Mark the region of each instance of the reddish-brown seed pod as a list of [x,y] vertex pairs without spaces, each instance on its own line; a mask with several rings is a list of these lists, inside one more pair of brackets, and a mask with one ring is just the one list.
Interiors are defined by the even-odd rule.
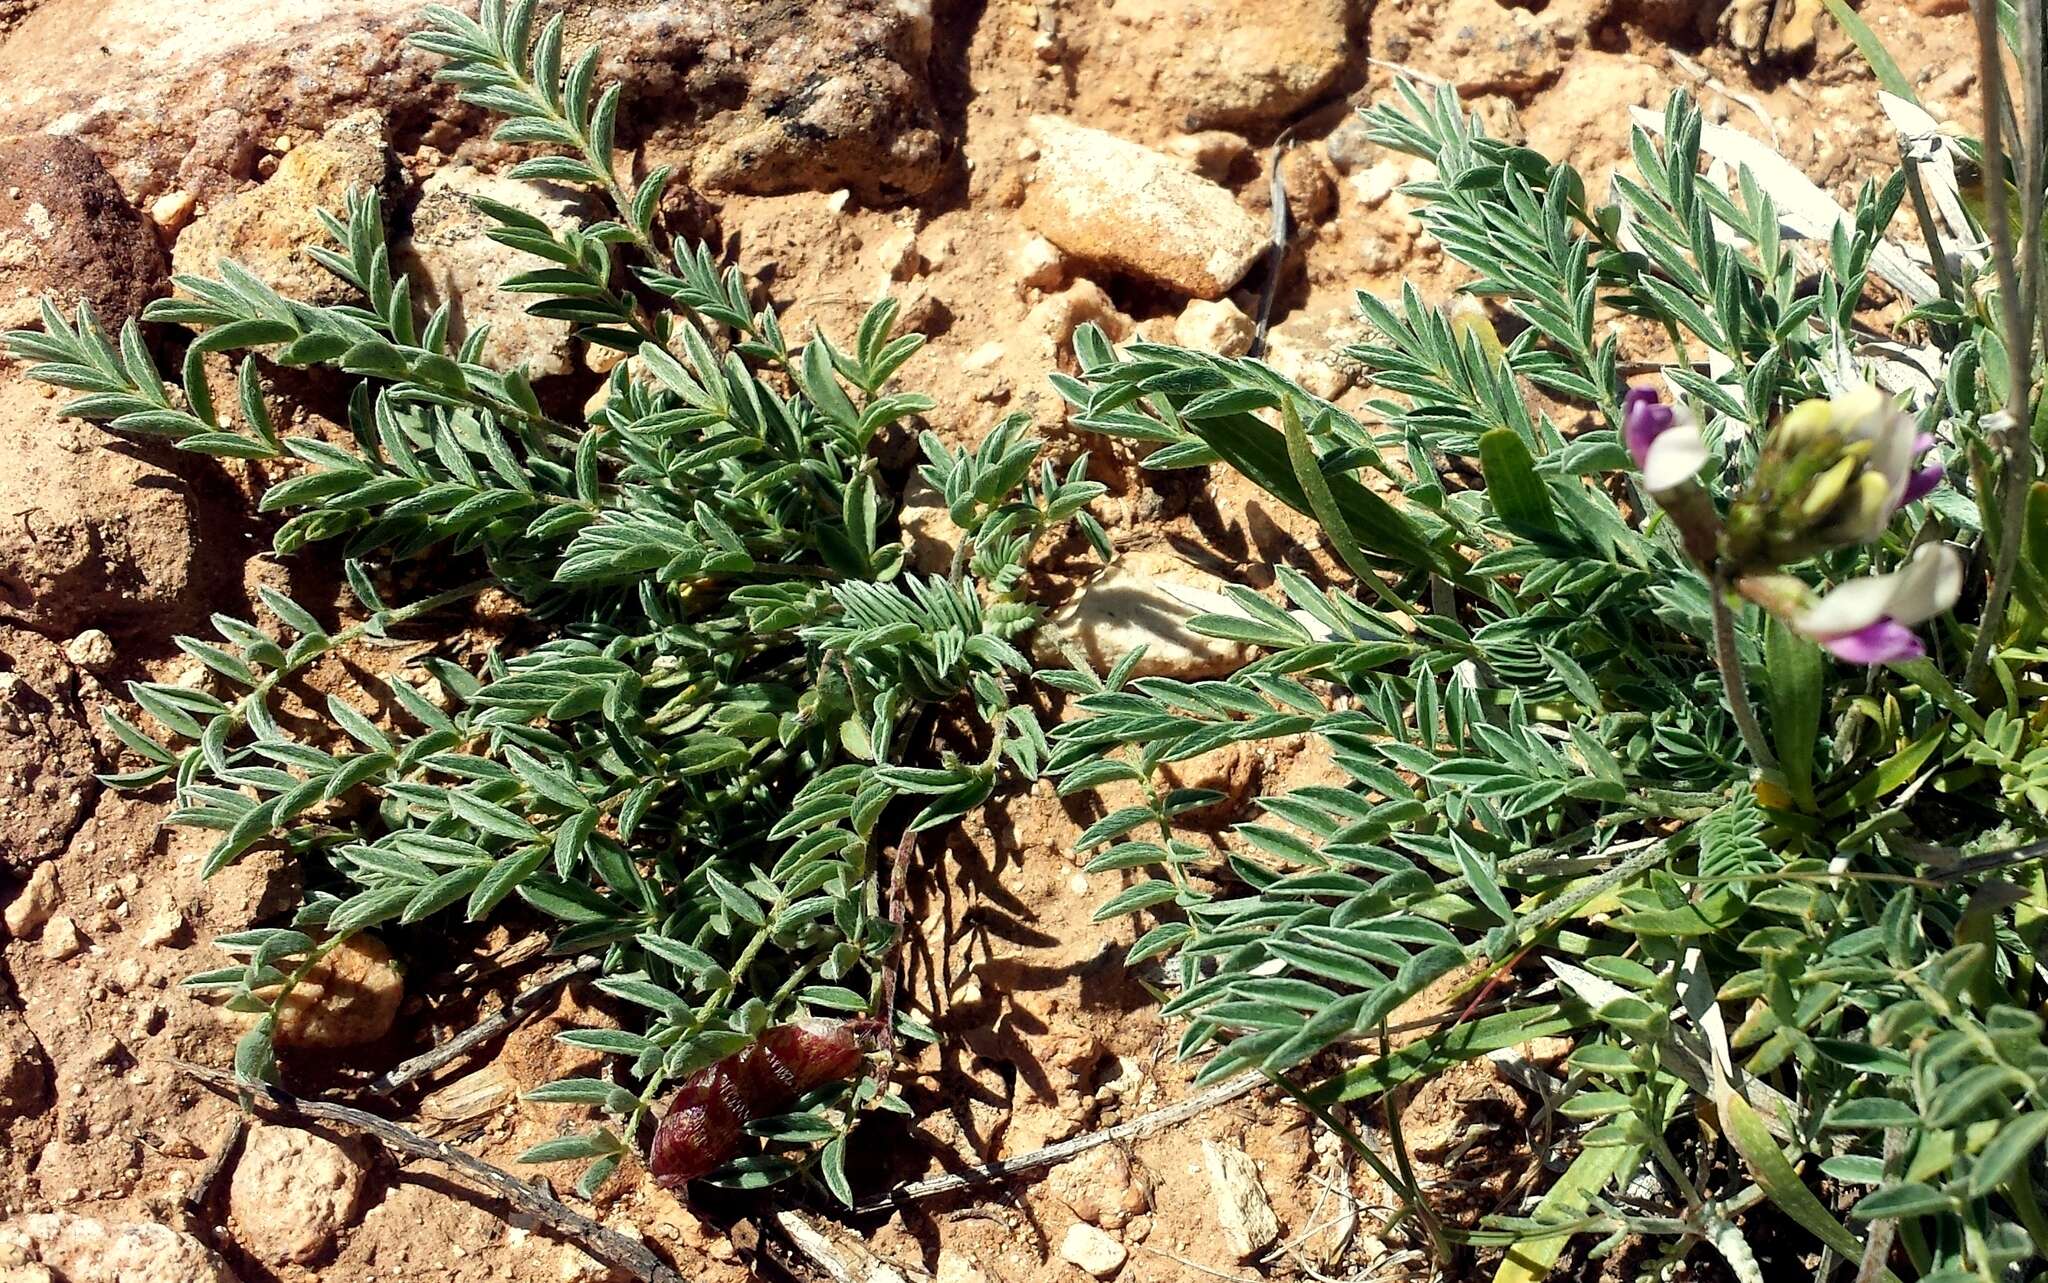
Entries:
[[689,1076],[680,1086],[654,1136],[649,1161],[657,1186],[674,1189],[710,1173],[735,1156],[749,1120],[774,1114],[796,1097],[823,1084],[849,1078],[860,1069],[863,1058],[862,1036],[868,1021],[805,1020],[766,1030],[754,1043]]

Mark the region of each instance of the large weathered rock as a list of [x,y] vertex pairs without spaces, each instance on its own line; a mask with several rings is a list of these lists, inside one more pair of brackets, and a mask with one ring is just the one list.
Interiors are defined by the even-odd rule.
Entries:
[[0,0],[0,38],[14,26],[21,23],[43,0]]
[[451,302],[450,336],[458,341],[480,325],[491,327],[481,355],[483,364],[506,371],[523,364],[533,378],[566,373],[574,366],[569,322],[531,316],[525,311],[535,296],[501,291],[499,284],[513,275],[553,266],[538,257],[491,240],[486,233],[499,224],[476,210],[471,201],[480,197],[521,210],[559,229],[577,224],[585,213],[585,202],[576,190],[556,184],[528,182],[487,174],[463,165],[434,172],[423,184],[412,218],[412,232],[401,253],[405,269],[414,279],[415,297],[427,311]]
[[[417,0],[222,0],[166,4],[156,0],[47,0],[0,44],[0,110],[22,128],[78,135],[100,152],[125,190],[142,200],[183,188],[208,201],[230,193],[250,175],[259,150],[280,134],[310,135],[357,109],[374,108],[390,118],[394,138],[482,148],[481,114],[452,105],[453,90],[430,80],[442,60],[404,45],[421,23]],[[574,0],[566,6],[571,51],[595,39],[606,47],[605,72],[626,84],[621,141],[651,139],[664,159],[698,159],[696,182],[747,192],[850,187],[867,197],[922,193],[946,178],[946,149],[927,77],[932,17],[928,0],[712,0],[684,5],[667,0]]]
[[1062,249],[1074,255],[1203,298],[1218,298],[1239,282],[1264,248],[1265,233],[1227,190],[1195,174],[1157,150],[1057,117],[1035,116],[1029,125],[1042,150],[1023,207],[1024,219]]
[[55,1283],[238,1283],[235,1275],[215,1253],[193,1237],[152,1222],[112,1223],[67,1213],[37,1213],[0,1224],[0,1271],[18,1271],[21,1279],[48,1279]]
[[186,479],[151,461],[146,450],[115,449],[101,430],[59,417],[64,397],[8,371],[0,370],[0,489],[0,619],[17,618],[44,634],[67,636],[88,625],[108,628],[145,614],[160,615],[185,595],[193,575],[195,507]]
[[0,330],[38,326],[38,297],[49,296],[68,314],[81,300],[91,304],[111,326],[166,289],[166,264],[155,237],[91,150],[74,139],[40,135],[0,138]]
[[238,1238],[253,1254],[275,1265],[309,1263],[324,1255],[340,1231],[352,1223],[365,1182],[366,1172],[357,1156],[331,1141],[296,1128],[258,1124],[248,1135],[230,1186],[230,1209],[238,1228]]
[[1134,99],[1179,114],[1170,124],[1187,129],[1268,125],[1287,119],[1331,92],[1349,67],[1363,71],[1363,56],[1355,41],[1363,5],[1357,0],[1124,0],[1111,10],[1117,39],[1090,48],[1085,56],[1088,75],[1128,86]]
[[693,155],[691,181],[710,189],[757,193],[848,188],[871,200],[923,194],[947,178],[946,153],[928,75],[933,20],[931,0],[728,0],[679,6],[662,0],[586,0],[572,6],[572,35],[603,42],[632,84],[639,119],[650,124],[666,158]]
[[350,301],[358,292],[304,252],[309,245],[334,246],[318,215],[324,210],[340,215],[351,190],[384,189],[391,174],[391,156],[385,138],[386,124],[381,114],[366,109],[333,124],[317,139],[300,145],[284,155],[273,175],[260,185],[222,202],[185,228],[176,243],[172,260],[179,275],[218,277],[222,260],[232,260],[287,297],[315,305]]
[[1441,7],[1406,18],[1416,38],[1408,56],[1420,65],[1440,67],[1465,98],[1497,93],[1519,101],[1557,80],[1575,43],[1586,35],[1577,14],[1560,14],[1555,5],[1539,14],[1491,0],[1446,0]]

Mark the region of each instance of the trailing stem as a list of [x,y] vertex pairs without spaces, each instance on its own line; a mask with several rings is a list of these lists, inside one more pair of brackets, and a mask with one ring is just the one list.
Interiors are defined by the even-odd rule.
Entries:
[[[1965,690],[1976,688],[2002,626],[2017,569],[2025,502],[2034,474],[2034,452],[2028,424],[2032,366],[2032,329],[2026,314],[2027,299],[2035,283],[2040,234],[2037,197],[2025,201],[2022,217],[2033,216],[2033,225],[2021,228],[2022,244],[2014,245],[2011,202],[2007,184],[2003,130],[2010,106],[1995,12],[1982,1],[1973,5],[1980,78],[1984,86],[1983,170],[1985,177],[1987,227],[1997,279],[2008,374],[2004,405],[1998,415],[1998,447],[2003,457],[1999,498],[1999,546],[1983,617],[1964,677]],[[2029,182],[2036,179],[2037,166],[2026,152],[2040,152],[2041,140],[2016,140],[2013,171]],[[2028,0],[2023,31],[2028,50],[2038,54],[2039,0]],[[2026,129],[2039,133],[2039,93],[2030,79],[2027,94]]]

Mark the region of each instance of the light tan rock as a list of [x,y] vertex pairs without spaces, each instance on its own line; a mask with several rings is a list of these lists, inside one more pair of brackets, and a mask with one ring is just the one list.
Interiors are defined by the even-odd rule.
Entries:
[[938,1283],[988,1283],[988,1275],[968,1256],[951,1248],[941,1247],[938,1254],[935,1276]]
[[287,994],[279,1014],[276,1042],[281,1047],[314,1048],[342,1048],[375,1041],[390,1031],[403,997],[403,979],[388,949],[374,937],[355,935],[331,951]]
[[249,1133],[230,1184],[229,1201],[240,1242],[259,1258],[276,1265],[309,1263],[321,1257],[353,1219],[366,1178],[361,1160],[338,1144],[304,1130],[256,1123]]
[[0,1225],[0,1265],[21,1270],[23,1281],[37,1279],[36,1269],[57,1283],[238,1283],[236,1276],[218,1255],[191,1236],[152,1222],[109,1222],[67,1213],[39,1213],[23,1216]]
[[173,237],[190,222],[196,207],[196,196],[190,190],[179,189],[163,193],[150,203],[148,212],[151,221],[165,234]]
[[47,1053],[21,1013],[11,1008],[0,1008],[0,1119],[12,1119],[32,1113],[46,1106],[50,1097],[52,1070]]
[[1116,1239],[1099,1228],[1084,1222],[1078,1222],[1068,1228],[1061,1241],[1060,1254],[1062,1258],[1098,1279],[1111,1279],[1121,1270],[1128,1256],[1127,1249]]
[[1217,182],[1226,181],[1233,168],[1251,154],[1250,143],[1240,135],[1224,130],[1206,130],[1195,133],[1180,135],[1168,141],[1164,149],[1167,154],[1183,161],[1203,176]]
[[1241,356],[1249,350],[1255,333],[1255,323],[1236,303],[1228,299],[1212,300],[1197,299],[1190,302],[1174,323],[1174,340],[1182,346],[1227,357]]
[[1240,281],[1263,250],[1264,232],[1227,190],[1198,176],[1162,153],[1110,133],[1051,116],[1033,116],[1029,127],[1042,147],[1022,210],[1026,222],[1068,253],[1200,298],[1218,298]]
[[1172,112],[1181,128],[1270,124],[1288,118],[1329,92],[1361,52],[1355,44],[1364,3],[1354,0],[1121,0],[1110,13],[1121,29],[1099,72],[1119,83],[1144,86],[1141,96],[1157,100],[1157,112]]
[[296,859],[279,849],[263,848],[249,852],[203,881],[198,880],[199,866],[220,835],[214,831],[183,828],[172,830],[171,849],[185,875],[195,882],[194,900],[207,931],[221,933],[245,930],[297,907],[304,888],[303,870]]
[[1033,636],[1033,648],[1043,663],[1063,663],[1062,645],[1074,646],[1097,671],[1105,670],[1142,644],[1147,650],[1134,674],[1192,679],[1231,673],[1250,659],[1250,647],[1195,632],[1188,621],[1202,614],[1243,615],[1242,609],[1226,594],[1227,582],[1166,552],[1138,551],[1125,554],[1081,589],[1075,599],[1045,622]]
[[86,943],[74,919],[68,915],[58,914],[49,919],[42,932],[42,950],[44,957],[53,962],[66,961],[86,949]]
[[1257,1163],[1242,1150],[1203,1140],[1204,1165],[1213,1195],[1217,1222],[1227,1244],[1240,1260],[1250,1260],[1278,1239],[1279,1226],[1259,1177]]
[[1058,246],[1041,236],[1031,236],[1020,246],[1012,261],[1019,284],[1033,289],[1044,290],[1057,289],[1066,278],[1066,260]]
[[1120,342],[1135,328],[1131,318],[1118,309],[1107,293],[1092,280],[1081,279],[1046,297],[1033,307],[1022,327],[1030,340],[1023,350],[1035,377],[1042,377],[1041,372],[1054,367],[1073,368],[1072,341],[1075,333],[1083,324],[1093,324],[1102,329],[1111,342]]
[[216,278],[221,260],[232,260],[287,297],[313,304],[339,303],[358,297],[355,290],[304,252],[308,246],[334,247],[318,215],[323,209],[340,216],[351,189],[381,189],[390,182],[391,162],[382,114],[362,110],[334,123],[318,138],[295,147],[281,158],[268,180],[209,209],[181,232],[172,251],[175,273]]
[[21,889],[8,904],[4,912],[4,921],[9,935],[17,940],[33,937],[49,919],[60,901],[55,865],[47,862],[37,866]]
[[[257,168],[256,148],[279,136],[309,139],[330,123],[367,106],[421,124],[427,144],[450,152],[480,117],[453,104],[455,87],[428,80],[442,61],[406,44],[422,25],[418,0],[41,0],[0,49],[0,109],[12,130],[76,133],[98,152],[132,197],[185,187],[209,204],[230,193]],[[572,53],[601,42],[606,56],[602,79],[619,78],[634,142],[688,166],[692,185],[768,193],[853,186],[865,197],[894,202],[947,183],[956,173],[931,75],[933,14],[930,0],[822,0],[766,5],[750,0],[650,4],[643,0],[579,0],[549,8],[567,17],[564,47]],[[0,16],[22,7],[21,0],[0,0]]]
[[1107,1230],[1120,1230],[1134,1216],[1146,1211],[1148,1200],[1144,1184],[1123,1152],[1112,1146],[1101,1146],[1052,1169],[1047,1178],[1048,1189],[1082,1220]]
[[106,632],[97,628],[90,628],[77,635],[65,647],[66,656],[74,664],[91,672],[101,672],[112,666],[117,656],[113,641]]
[[515,274],[552,267],[543,259],[489,239],[488,232],[498,224],[471,204],[480,197],[520,210],[559,230],[579,224],[587,208],[582,194],[564,185],[523,181],[484,173],[466,166],[452,166],[437,171],[423,182],[409,237],[399,251],[425,311],[452,302],[451,338],[458,340],[484,324],[491,328],[480,363],[504,371],[522,365],[536,378],[566,373],[574,366],[570,322],[531,316],[526,310],[536,296],[502,291],[499,284]]
[[146,950],[173,946],[185,932],[186,922],[180,909],[172,908],[155,915],[142,924],[137,933],[137,943]]
[[922,574],[933,575],[946,573],[963,533],[953,521],[938,491],[919,475],[914,475],[905,488],[898,522],[907,558],[913,568]]

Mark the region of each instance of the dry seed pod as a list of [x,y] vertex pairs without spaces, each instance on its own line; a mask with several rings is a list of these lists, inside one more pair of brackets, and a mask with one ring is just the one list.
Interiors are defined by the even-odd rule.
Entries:
[[649,1163],[658,1186],[674,1189],[710,1173],[736,1155],[747,1122],[776,1113],[800,1095],[826,1083],[851,1078],[861,1067],[871,1021],[848,1022],[812,1019],[778,1026],[765,1031],[754,1043],[691,1075],[679,1088],[654,1136]]

